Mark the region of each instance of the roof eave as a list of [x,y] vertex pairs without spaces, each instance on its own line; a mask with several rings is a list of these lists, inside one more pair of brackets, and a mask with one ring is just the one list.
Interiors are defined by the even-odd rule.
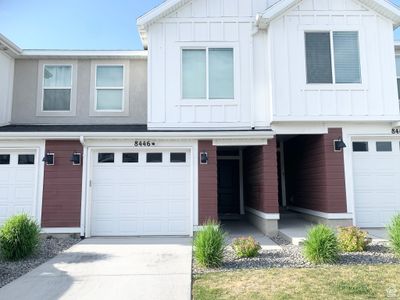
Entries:
[[5,36],[0,33],[0,51],[1,51],[5,53],[14,58],[15,58],[22,53],[22,49],[21,49],[7,38]]

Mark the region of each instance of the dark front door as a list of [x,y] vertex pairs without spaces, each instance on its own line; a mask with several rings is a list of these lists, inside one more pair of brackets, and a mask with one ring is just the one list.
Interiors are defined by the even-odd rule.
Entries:
[[218,160],[218,213],[220,217],[231,215],[240,215],[240,189],[239,164],[239,160]]

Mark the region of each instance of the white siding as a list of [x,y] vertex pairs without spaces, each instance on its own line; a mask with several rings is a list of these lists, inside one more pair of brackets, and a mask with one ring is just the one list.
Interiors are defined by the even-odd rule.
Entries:
[[14,67],[14,60],[8,56],[0,52],[0,108],[1,106],[0,113],[0,126],[9,123],[11,119],[11,114],[12,92],[13,85]]
[[[251,126],[266,127],[270,123],[266,97],[267,67],[266,62],[266,36],[260,32],[253,38],[254,23],[256,14],[265,10],[268,5],[273,4],[276,0],[271,1],[261,0],[194,0],[167,17],[152,25],[149,29],[149,100],[148,119],[150,128],[246,128]],[[204,100],[194,101],[181,99],[181,47],[225,47],[234,48],[235,80],[235,100]],[[261,57],[259,62],[253,64],[254,53]],[[254,76],[258,79],[253,81]]]
[[[272,77],[273,120],[346,120],[390,118],[399,114],[399,109],[396,91],[394,51],[392,24],[389,20],[362,6],[357,1],[349,0],[305,0],[281,17],[273,21],[270,25],[269,30],[272,53],[270,58]],[[304,30],[350,30],[359,31],[362,80],[362,84],[316,85],[318,84],[306,85],[306,78],[304,36]]]

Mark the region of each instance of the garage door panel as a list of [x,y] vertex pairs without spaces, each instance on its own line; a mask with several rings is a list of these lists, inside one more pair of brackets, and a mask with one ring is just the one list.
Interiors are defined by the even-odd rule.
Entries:
[[22,150],[22,152],[14,150],[2,150],[1,153],[10,155],[10,160],[8,165],[0,165],[0,227],[8,217],[18,213],[26,213],[32,216],[35,216],[34,210],[37,182],[37,158],[35,159],[35,163],[31,165],[18,164],[18,156],[21,154],[35,154],[30,150]]
[[[139,163],[122,163],[122,152],[110,151],[116,154],[114,164],[99,164],[95,161],[93,169],[93,180],[97,183],[93,186],[92,199],[92,235],[113,235],[117,236],[132,235],[190,235],[190,215],[191,187],[190,174],[191,166],[187,163],[178,164],[169,162],[169,153],[165,151],[158,151],[154,148],[154,153],[163,152],[163,163],[146,163],[146,152],[139,152]],[[107,216],[98,214],[104,210],[109,211]],[[95,208],[100,205],[104,207],[99,211]],[[104,226],[110,226],[114,224],[111,229]],[[98,154],[94,154],[95,160]]]
[[[353,175],[354,189],[355,211],[357,225],[363,227],[383,227],[387,225],[395,213],[400,210],[400,154],[397,147],[393,147],[393,151],[389,152],[376,152],[375,141],[369,143],[369,151],[361,152],[353,152]],[[392,145],[398,144],[398,141],[393,141]]]

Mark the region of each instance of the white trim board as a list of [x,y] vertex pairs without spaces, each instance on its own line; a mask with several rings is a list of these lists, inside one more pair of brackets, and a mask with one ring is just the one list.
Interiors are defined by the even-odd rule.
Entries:
[[43,228],[41,229],[41,233],[52,234],[66,234],[79,233],[81,232],[81,228],[79,227],[73,227],[69,228],[65,227],[61,227],[59,228]]
[[298,212],[327,219],[334,220],[349,219],[353,219],[353,214],[351,213],[327,213],[313,210],[297,207],[289,206],[288,209]]
[[280,214],[278,213],[265,213],[255,209],[249,207],[245,207],[245,211],[257,216],[263,219],[268,220],[279,220],[280,218]]

